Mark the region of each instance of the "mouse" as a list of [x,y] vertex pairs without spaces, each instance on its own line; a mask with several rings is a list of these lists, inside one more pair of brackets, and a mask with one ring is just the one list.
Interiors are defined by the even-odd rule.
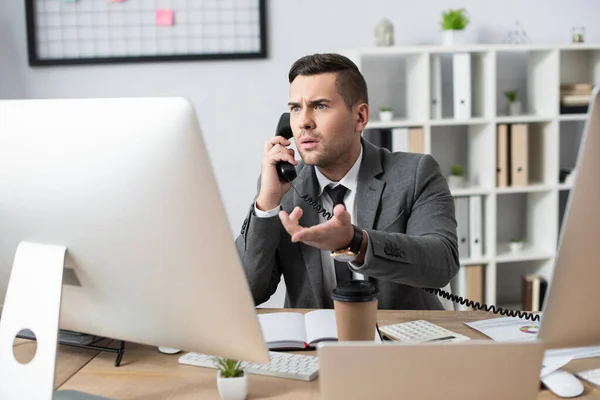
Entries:
[[161,353],[168,354],[176,354],[180,352],[182,350],[178,349],[165,347],[158,347],[158,349]]
[[556,395],[560,397],[567,398],[576,397],[582,394],[584,390],[584,387],[580,380],[576,378],[573,374],[563,370],[557,370],[541,378],[543,384]]

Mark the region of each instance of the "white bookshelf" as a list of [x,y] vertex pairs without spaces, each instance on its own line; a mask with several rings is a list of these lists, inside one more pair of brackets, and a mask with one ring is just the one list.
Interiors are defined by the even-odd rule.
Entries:
[[[483,255],[474,259],[460,254],[461,265],[484,265],[484,300],[487,304],[514,307],[521,302],[521,277],[528,274],[539,273],[550,282],[555,259],[560,228],[571,185],[559,181],[560,168],[574,168],[587,114],[559,114],[560,84],[581,83],[600,84],[600,45],[585,44],[541,45],[478,44],[453,47],[435,46],[375,47],[350,50],[343,52],[358,65],[367,80],[372,116],[365,133],[374,134],[380,130],[421,127],[424,133],[425,152],[434,155],[446,177],[453,163],[464,165],[468,186],[451,191],[455,197],[482,196],[483,240]],[[527,123],[529,128],[529,182],[528,186],[497,188],[496,183],[496,137],[498,124]],[[452,60],[454,53],[468,53],[471,57],[471,117],[464,119],[454,118]],[[442,116],[432,116],[433,56],[441,58],[441,82]],[[504,90],[518,89],[523,106],[522,116],[508,116],[505,112]],[[523,237],[527,244],[520,252],[511,252],[508,247],[510,237]],[[383,106],[392,107],[395,118],[389,122],[378,121],[378,109]]]

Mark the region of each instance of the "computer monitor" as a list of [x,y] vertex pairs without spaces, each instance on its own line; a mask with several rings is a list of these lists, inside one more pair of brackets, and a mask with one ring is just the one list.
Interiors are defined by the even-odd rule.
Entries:
[[[170,347],[262,363],[270,361],[257,318],[253,300],[244,274],[193,106],[182,98],[120,98],[109,99],[14,100],[0,102],[0,300],[5,299],[0,325],[0,361],[7,353],[11,358],[3,367],[13,367],[12,348],[15,335],[22,329],[32,329],[37,335],[38,353],[57,344],[48,342],[44,326],[52,326],[52,312],[60,306],[60,328],[149,345]],[[51,268],[64,258],[66,283],[61,285],[62,264],[58,281]],[[18,263],[20,273],[13,271],[8,296],[6,292],[13,264]],[[33,368],[38,361],[37,354],[30,364]]]
[[581,141],[575,171],[575,182],[570,192],[565,211],[559,242],[553,277],[548,289],[538,336],[546,348],[556,348],[579,347],[600,344],[600,321],[596,313],[600,308],[600,156],[600,100],[599,89],[595,88],[588,110],[588,115]]

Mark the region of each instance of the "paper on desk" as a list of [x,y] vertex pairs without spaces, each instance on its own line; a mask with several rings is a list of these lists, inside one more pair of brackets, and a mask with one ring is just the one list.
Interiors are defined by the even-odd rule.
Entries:
[[539,321],[533,321],[511,317],[506,317],[470,322],[465,322],[465,324],[489,337],[495,341],[502,342],[522,342],[537,340],[537,333],[539,329]]
[[540,379],[541,378],[555,371],[568,363],[573,359],[569,356],[564,356],[558,355],[556,356],[550,355],[546,352],[543,360],[542,367],[540,375]]
[[[489,337],[495,341],[502,342],[525,342],[537,339],[537,334],[541,321],[533,321],[511,317],[500,318],[470,322],[465,322],[465,324]],[[544,356],[544,365],[547,365],[546,370],[542,369],[542,376],[547,374],[557,369],[575,359],[596,357],[600,356],[600,346],[588,346],[584,347],[545,350]]]

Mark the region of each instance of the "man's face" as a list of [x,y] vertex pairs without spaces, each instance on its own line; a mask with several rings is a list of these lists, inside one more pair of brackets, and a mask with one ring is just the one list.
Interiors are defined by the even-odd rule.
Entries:
[[353,111],[348,108],[336,88],[336,73],[324,73],[310,76],[299,75],[295,78],[290,87],[290,98],[289,102],[290,114],[290,121],[297,148],[304,162],[309,165],[313,165],[325,168],[330,168],[340,163],[349,153],[352,146],[360,146],[360,134]]

